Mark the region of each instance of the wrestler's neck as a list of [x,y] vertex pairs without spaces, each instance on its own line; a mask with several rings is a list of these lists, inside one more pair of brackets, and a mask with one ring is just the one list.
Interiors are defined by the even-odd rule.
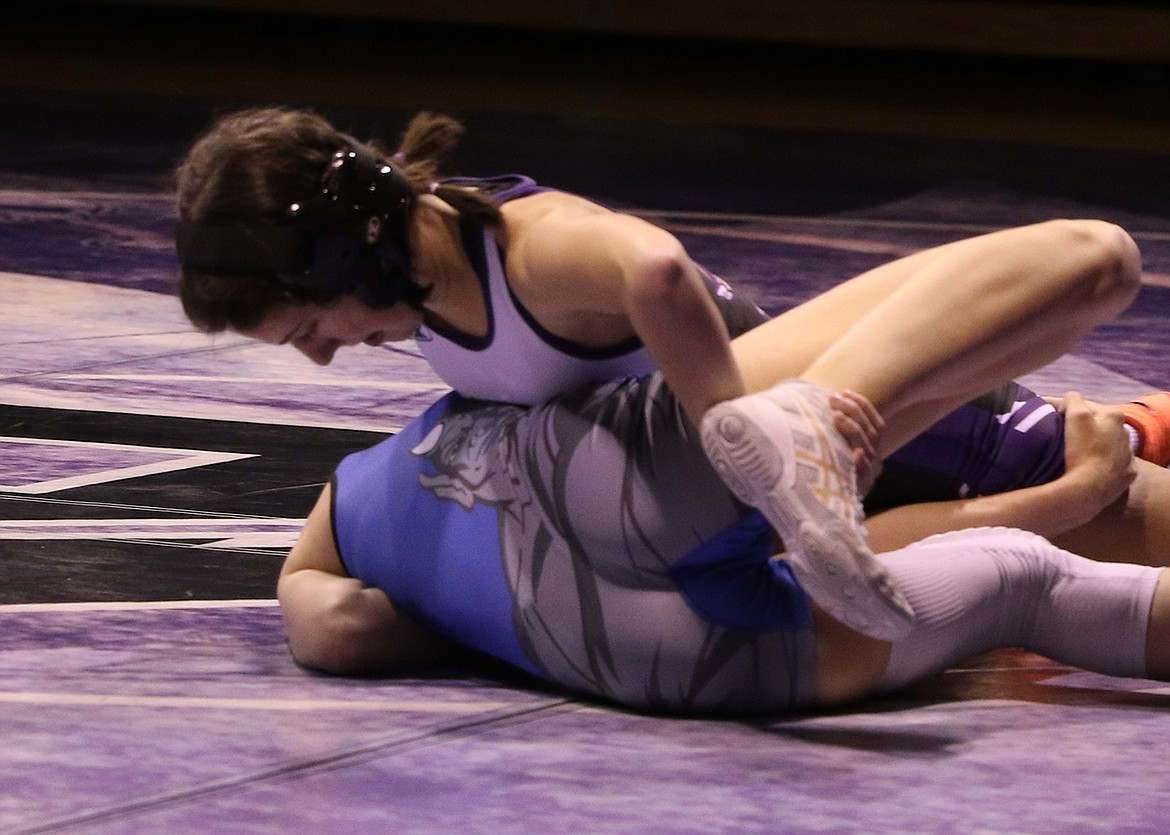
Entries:
[[431,195],[423,195],[419,200],[411,233],[412,271],[414,279],[420,286],[432,288],[430,294],[423,305],[424,323],[445,331],[457,331],[470,336],[484,336],[487,331],[487,312],[479,279],[462,245],[458,214],[447,204]]

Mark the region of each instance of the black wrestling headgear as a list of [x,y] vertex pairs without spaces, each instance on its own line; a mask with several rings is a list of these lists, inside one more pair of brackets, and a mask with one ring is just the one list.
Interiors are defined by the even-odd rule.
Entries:
[[334,154],[322,180],[322,191],[303,202],[290,206],[285,216],[270,222],[180,222],[175,235],[179,264],[208,272],[234,274],[272,273],[287,287],[325,289],[354,294],[371,308],[386,308],[399,301],[417,305],[427,293],[412,281],[406,221],[414,196],[408,181],[393,164],[379,162],[372,149],[345,135],[346,147]]

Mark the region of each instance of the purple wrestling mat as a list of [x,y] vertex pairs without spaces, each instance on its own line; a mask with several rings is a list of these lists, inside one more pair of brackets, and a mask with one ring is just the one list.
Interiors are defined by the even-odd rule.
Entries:
[[[161,169],[154,180],[113,171],[59,175],[51,143],[20,172],[0,170],[0,784],[0,832],[179,833],[466,832],[470,833],[953,832],[1158,832],[1170,807],[1170,688],[1078,672],[1020,652],[986,655],[904,694],[837,712],[746,722],[672,719],[640,715],[571,698],[489,666],[452,670],[423,680],[341,680],[315,675],[294,666],[286,650],[272,590],[281,559],[324,480],[341,456],[397,429],[445,390],[411,347],[357,350],[324,371],[290,350],[192,334],[172,293],[171,212]],[[529,133],[549,132],[505,165],[634,209],[675,231],[699,259],[774,312],[886,259],[983,230],[1062,215],[1104,216],[1125,223],[1144,250],[1148,282],[1132,310],[1028,382],[1046,393],[1076,388],[1107,402],[1170,386],[1170,214],[1126,201],[1125,189],[1075,193],[1075,184],[938,177],[913,188],[838,195],[835,205],[802,212],[794,200],[770,202],[756,182],[735,210],[735,177],[719,192],[671,177],[659,161],[655,188],[556,181],[559,160],[542,160],[539,149],[614,147],[622,134],[610,123],[533,121]],[[832,170],[838,149],[809,137],[779,136],[806,178],[810,158]],[[681,149],[679,165],[729,136],[720,132]],[[748,165],[766,155],[758,132],[739,142]],[[493,156],[465,161],[467,173],[497,173]],[[654,148],[631,141],[627,154],[650,161]],[[479,114],[483,136],[505,129]]]

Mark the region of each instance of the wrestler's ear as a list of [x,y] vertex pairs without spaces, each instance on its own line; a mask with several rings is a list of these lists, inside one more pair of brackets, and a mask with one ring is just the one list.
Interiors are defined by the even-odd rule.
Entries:
[[428,454],[435,449],[442,434],[443,424],[440,420],[428,433],[411,451],[412,455],[421,456]]

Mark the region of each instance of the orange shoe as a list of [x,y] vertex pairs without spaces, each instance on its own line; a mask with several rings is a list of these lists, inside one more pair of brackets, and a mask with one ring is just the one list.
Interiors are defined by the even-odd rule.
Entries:
[[1127,423],[1135,429],[1139,436],[1139,443],[1136,453],[1137,457],[1164,467],[1170,465],[1170,392],[1160,392],[1147,395],[1129,403],[1119,405],[1115,407],[1121,410]]

